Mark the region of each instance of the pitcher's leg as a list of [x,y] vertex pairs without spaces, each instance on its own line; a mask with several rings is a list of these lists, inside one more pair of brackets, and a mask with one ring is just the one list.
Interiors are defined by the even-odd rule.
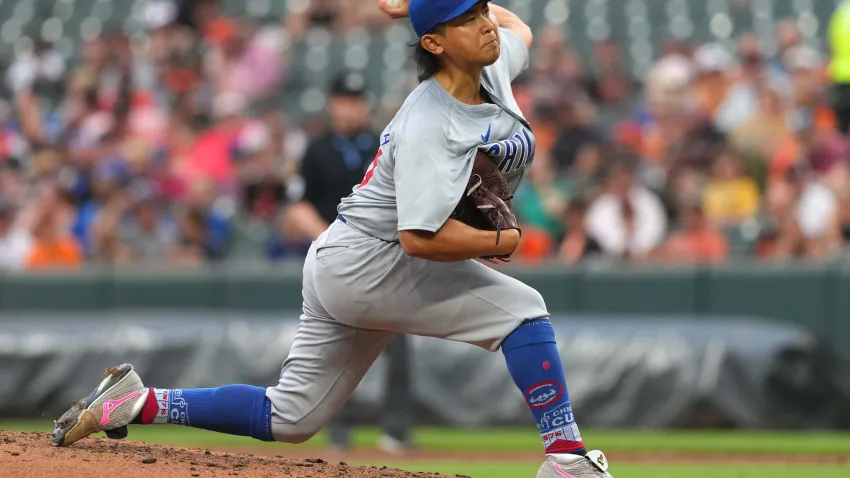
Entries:
[[103,431],[111,438],[125,438],[128,433],[127,424],[180,424],[230,434],[252,437],[271,442],[271,404],[265,393],[265,388],[248,385],[228,385],[216,388],[196,389],[161,389],[145,387],[140,377],[129,363],[116,367],[108,367],[106,376],[88,397],[74,402],[71,408],[56,421],[50,440],[57,446],[66,446],[94,433]]
[[536,423],[547,454],[564,453],[585,455],[585,448],[574,417],[562,363],[557,347],[554,331],[548,317],[525,322],[512,333],[502,344],[502,349],[510,375],[522,393]]
[[[399,257],[399,264],[385,280],[394,293],[382,295],[380,301],[365,301],[365,313],[348,317],[341,306],[333,312],[341,320],[373,328],[386,328],[397,332],[442,338],[473,344],[491,351],[502,350],[511,376],[523,395],[538,428],[546,454],[559,460],[543,468],[555,470],[560,467],[578,478],[605,476],[603,467],[592,452],[586,452],[573,415],[563,367],[545,303],[538,291],[516,279],[473,261],[458,263],[438,263]],[[594,464],[585,458],[585,454],[594,457]]]
[[107,375],[89,396],[73,403],[71,408],[58,419],[50,438],[56,446],[66,446],[95,432],[104,431],[111,437],[120,438],[127,436],[127,424],[178,424],[269,441],[303,442],[315,434],[345,402],[381,351],[393,336],[392,332],[365,331],[344,325],[331,319],[316,297],[313,277],[314,247],[304,264],[303,295],[303,311],[300,325],[277,386],[269,388],[238,384],[206,389],[162,389],[146,387],[130,364],[108,368]]
[[300,444],[317,433],[346,401],[371,365],[392,337],[394,333],[358,330],[329,320],[312,318],[301,322],[291,353],[285,362],[279,385],[269,388],[238,384],[206,389],[168,389],[146,388],[130,364],[108,369],[106,377],[88,397],[76,402],[57,422],[51,437],[56,446],[66,446],[99,431],[106,431],[111,438],[127,437],[127,424],[178,424],[268,441],[275,440]]
[[[316,255],[312,247],[305,262],[302,289],[303,300],[301,321],[289,354],[283,364],[278,386],[268,388],[266,394],[272,404],[272,430],[275,441],[299,443],[307,440],[323,428],[343,406],[373,363],[395,334],[391,332],[359,329],[340,323],[332,317],[318,297],[317,282],[315,278]],[[335,298],[334,284],[327,282],[321,284],[321,289]]]
[[[516,279],[501,273],[475,261],[452,263],[441,263],[403,256],[399,256],[387,274],[377,269],[362,271],[363,277],[349,278],[335,276],[334,271],[339,264],[333,257],[326,260],[327,265],[316,265],[316,274],[323,282],[340,281],[331,291],[325,288],[317,292],[328,313],[340,322],[356,327],[447,339],[471,344],[493,351],[498,350],[502,341],[525,320],[548,316],[543,299],[538,292]],[[359,285],[368,284],[368,289]]]
[[349,327],[330,319],[311,318],[302,321],[292,348],[284,364],[280,380],[277,386],[268,388],[266,394],[272,404],[272,430],[275,440],[292,443],[302,443],[317,433],[346,402],[373,363],[393,336],[391,332],[371,331]]

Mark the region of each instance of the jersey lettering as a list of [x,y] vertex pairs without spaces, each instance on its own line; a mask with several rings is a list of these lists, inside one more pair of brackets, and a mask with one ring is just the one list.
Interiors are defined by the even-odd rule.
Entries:
[[[523,128],[522,132],[525,138],[526,144],[529,145],[529,153],[530,153],[531,146],[532,142],[527,129]],[[530,165],[533,160],[533,156],[532,154],[528,154],[526,158],[525,157],[524,165],[526,166]]]
[[527,129],[522,129],[522,133],[517,132],[510,138],[490,145],[486,151],[488,155],[496,161],[498,160],[499,169],[504,174],[509,174],[529,165],[533,160],[533,141]]
[[358,188],[365,186],[372,178],[374,173],[374,169],[378,166],[379,159],[383,154],[383,150],[379,149],[372,163],[367,170],[363,179]]
[[517,161],[516,168],[521,167],[524,163],[527,156],[526,154],[527,146],[524,142],[522,137],[518,132],[513,136],[519,141],[519,148],[520,152],[518,154],[520,159],[521,160]]
[[518,147],[512,140],[508,140],[504,142],[506,149],[505,157],[500,167],[503,173],[512,170],[512,164],[516,158]]
[[495,143],[490,146],[486,154],[492,157],[496,157],[500,156],[501,150],[501,146],[497,143]]

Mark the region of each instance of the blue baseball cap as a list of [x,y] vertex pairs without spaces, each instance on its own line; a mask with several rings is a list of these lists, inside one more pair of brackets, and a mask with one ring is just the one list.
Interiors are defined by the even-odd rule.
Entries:
[[420,38],[428,32],[441,23],[449,21],[458,17],[483,0],[410,0],[409,4],[408,13],[415,32]]

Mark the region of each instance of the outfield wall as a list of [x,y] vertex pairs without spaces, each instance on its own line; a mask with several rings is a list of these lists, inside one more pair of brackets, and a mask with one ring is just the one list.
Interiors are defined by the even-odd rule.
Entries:
[[[553,321],[575,411],[584,427],[711,427],[817,429],[850,429],[850,374],[811,333],[798,326],[761,321],[752,317],[719,318],[703,321],[687,317],[555,315]],[[0,314],[0,419],[14,418],[44,420],[57,417],[74,400],[86,396],[101,378],[105,366],[133,362],[147,385],[165,388],[209,387],[238,382],[264,386],[275,385],[299,323],[296,315],[224,311],[202,311],[116,312]],[[492,353],[470,345],[429,338],[411,338],[411,377],[416,422],[456,426],[530,425],[532,421],[523,398],[509,376],[501,353]],[[382,355],[357,389],[348,410],[363,422],[375,423],[381,413],[387,362]]]
[[[777,265],[741,263],[709,268],[629,268],[593,265],[575,269],[552,265],[534,270],[511,267],[503,269],[540,290],[551,310],[577,410],[586,425],[628,427],[729,426],[749,428],[850,428],[850,375],[846,366],[850,348],[850,268],[833,265]],[[136,364],[147,383],[162,387],[205,387],[230,383],[275,384],[295,332],[300,301],[300,264],[289,263],[257,268],[231,266],[192,271],[91,270],[71,275],[25,275],[0,277],[0,418],[41,418],[58,414],[73,400],[87,395],[95,380],[104,366],[126,361]],[[462,344],[415,338],[412,362],[418,420],[465,427],[528,423],[528,410],[507,374],[502,357]],[[367,376],[352,401],[357,416],[374,421],[381,408],[383,357]]]
[[[850,360],[850,266],[839,265],[736,263],[717,267],[673,268],[643,267],[639,268],[607,267],[602,265],[573,268],[558,266],[530,269],[508,267],[503,269],[540,290],[552,313],[565,315],[586,314],[642,314],[656,317],[675,316],[707,320],[742,315],[799,325],[809,330],[844,357]],[[214,268],[191,272],[174,272],[100,270],[71,276],[51,275],[0,277],[0,313],[17,313],[25,311],[68,311],[178,310],[252,311],[274,313],[300,310],[300,264],[283,264],[259,268]]]

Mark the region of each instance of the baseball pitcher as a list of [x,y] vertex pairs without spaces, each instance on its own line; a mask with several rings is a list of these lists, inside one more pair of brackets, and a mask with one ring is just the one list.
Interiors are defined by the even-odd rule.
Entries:
[[539,430],[546,456],[537,478],[609,478],[607,460],[600,451],[587,451],[576,425],[554,333],[544,301],[536,290],[481,263],[479,259],[508,260],[520,241],[520,227],[510,208],[510,200],[534,159],[535,137],[512,95],[511,82],[528,67],[532,32],[516,15],[485,0],[381,0],[380,7],[394,18],[409,17],[419,40],[414,51],[420,82],[381,135],[380,146],[363,180],[338,207],[339,216],[311,246],[303,268],[303,309],[299,328],[277,385],[265,388],[237,384],[208,389],[162,389],[145,387],[129,363],[109,369],[106,377],[88,397],[75,403],[56,423],[51,439],[56,446],[65,446],[101,430],[114,439],[127,436],[127,424],[178,424],[269,441],[301,443],[315,435],[341,407],[395,333],[405,333],[464,342],[504,355],[509,372],[525,398]]

